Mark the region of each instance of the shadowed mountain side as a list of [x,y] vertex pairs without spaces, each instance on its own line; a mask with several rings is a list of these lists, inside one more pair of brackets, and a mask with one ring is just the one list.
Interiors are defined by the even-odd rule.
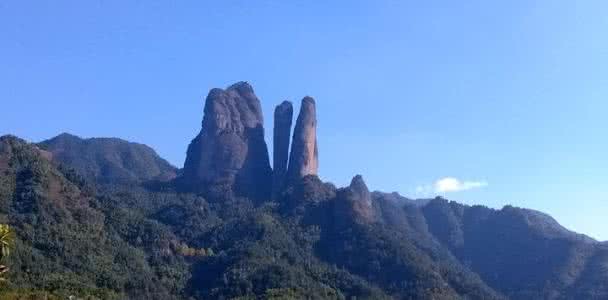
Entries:
[[[586,236],[574,233],[564,228],[548,215],[535,211],[508,206],[499,211],[480,206],[468,206],[437,198],[422,208],[431,233],[461,261],[466,264],[491,286],[513,299],[564,299],[568,295],[577,294],[593,295],[594,300],[608,297],[605,288],[600,285],[584,290],[579,288],[582,281],[589,282],[589,273],[584,273],[594,264],[593,260],[602,258],[600,244]],[[598,272],[593,275],[596,281],[605,277],[606,273]]]
[[274,114],[273,143],[273,199],[277,197],[284,187],[286,180],[289,157],[289,153],[291,130],[293,115],[293,105],[289,101],[284,101],[275,108]]
[[[98,299],[170,299],[170,285],[163,283],[154,269],[137,249],[121,238],[114,226],[125,222],[136,222],[134,213],[127,218],[112,216],[102,209],[102,205],[80,177],[69,169],[58,166],[47,158],[44,152],[35,146],[15,137],[5,136],[0,138],[0,220],[9,224],[15,231],[15,246],[8,261],[10,268],[10,279],[0,292],[7,291],[13,296],[20,294],[12,291],[45,291],[40,294],[29,294],[28,299],[45,299],[51,295],[64,295],[56,299],[67,299],[66,290],[71,294],[94,296]],[[168,233],[157,227],[152,229],[156,237],[155,248],[171,239],[158,238]],[[111,214],[121,214],[116,209]],[[138,291],[126,287],[137,287]]]

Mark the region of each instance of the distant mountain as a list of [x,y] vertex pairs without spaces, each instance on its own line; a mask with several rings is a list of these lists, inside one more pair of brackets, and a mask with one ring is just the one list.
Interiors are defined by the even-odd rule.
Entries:
[[78,173],[90,181],[103,183],[116,182],[138,182],[152,180],[169,181],[177,175],[177,169],[158,156],[154,150],[146,145],[129,142],[116,138],[96,138],[84,139],[67,133],[63,134],[39,143],[39,147],[51,153],[53,159],[74,169]]

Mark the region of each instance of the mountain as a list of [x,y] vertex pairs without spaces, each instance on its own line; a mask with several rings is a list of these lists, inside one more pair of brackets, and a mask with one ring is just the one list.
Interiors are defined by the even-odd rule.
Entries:
[[460,260],[466,264],[491,286],[513,299],[608,299],[608,261],[606,257],[607,248],[589,237],[574,233],[564,228],[548,215],[536,211],[507,206],[500,210],[495,210],[480,206],[468,206],[438,198],[422,208],[431,233]]
[[480,206],[467,206],[441,198],[412,200],[395,193],[371,192],[361,175],[354,176],[348,187],[338,187],[319,178],[319,149],[316,136],[316,101],[305,96],[292,135],[293,107],[289,101],[276,106],[274,129],[274,167],[270,167],[260,103],[250,84],[240,82],[223,89],[212,89],[206,99],[201,130],[189,145],[183,172],[178,172],[146,146],[115,139],[83,139],[65,134],[36,145],[12,136],[0,137],[0,222],[9,223],[16,233],[16,244],[9,262],[9,281],[0,291],[0,299],[65,298],[72,296],[94,299],[608,299],[608,245],[568,230],[542,212],[508,206],[498,210]]
[[199,192],[211,197],[243,196],[262,201],[269,199],[283,188],[287,180],[297,180],[308,175],[317,175],[318,163],[318,150],[316,136],[316,105],[313,98],[307,96],[303,100],[294,130],[290,154],[288,155],[293,109],[291,102],[284,102],[276,109],[275,137],[273,148],[275,152],[274,171],[270,165],[268,149],[264,136],[264,119],[261,108],[261,104],[251,85],[246,82],[238,82],[225,89],[214,88],[209,93],[205,101],[204,112],[201,131],[192,141],[188,147],[183,174],[176,180],[182,191]]
[[457,261],[450,253],[439,247],[427,230],[420,211],[413,207],[402,208],[385,199],[373,199],[362,177],[356,175],[348,187],[330,191],[333,187],[323,183],[314,176],[306,176],[303,181],[304,187],[296,189],[286,197],[294,198],[289,202],[303,201],[304,209],[298,209],[286,215],[302,215],[301,226],[312,226],[320,228],[320,238],[316,245],[316,254],[323,260],[364,278],[369,282],[380,287],[394,299],[458,299],[462,298],[485,299],[502,299],[503,297],[482,281],[479,277]]
[[270,166],[268,151],[264,137],[263,116],[260,102],[250,85],[244,82],[239,82],[229,87],[225,90],[217,88],[210,91],[206,99],[201,131],[192,141],[188,148],[183,175],[180,180],[184,188],[191,191],[201,191],[218,195],[235,195],[262,199],[270,196],[272,170]]
[[[119,210],[106,211],[81,178],[71,170],[63,169],[48,159],[48,153],[34,145],[12,136],[2,136],[0,140],[0,219],[10,225],[16,233],[16,241],[9,265],[11,270],[8,289],[29,295],[29,291],[53,292],[62,297],[70,293],[84,294],[105,299],[121,299],[127,295],[131,298],[143,298],[147,295],[157,298],[169,297],[172,283],[165,285],[157,268],[169,268],[171,264],[180,264],[180,262],[165,263],[158,265],[141,253],[141,249],[135,248],[120,236],[119,224],[137,222],[137,214],[114,217],[121,214]],[[163,228],[150,224],[151,238],[157,246],[173,238]],[[137,290],[137,294],[127,293]]]
[[16,137],[5,136],[0,138],[0,221],[8,222],[16,233],[16,244],[9,264],[11,271],[9,285],[0,292],[0,299],[13,299],[49,297],[66,298],[70,295],[95,299],[133,299],[220,298],[253,295],[291,295],[295,298],[327,298],[342,299],[347,295],[358,295],[364,298],[382,299],[388,296],[361,278],[318,260],[310,250],[316,230],[297,227],[265,207],[254,207],[253,202],[243,198],[211,203],[195,195],[152,191],[132,184],[105,184],[93,189],[75,172],[51,160],[45,151]]
[[72,168],[81,175],[90,181],[103,183],[116,182],[139,182],[151,180],[158,180],[165,181],[173,179],[177,173],[177,169],[161,158],[157,154],[152,148],[142,144],[134,143],[115,138],[97,138],[83,139],[67,133],[62,134],[42,142],[37,145],[51,154],[53,159]]

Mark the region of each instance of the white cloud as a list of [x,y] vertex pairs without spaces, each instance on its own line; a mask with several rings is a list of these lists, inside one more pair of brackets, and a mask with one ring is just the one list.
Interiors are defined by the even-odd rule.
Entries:
[[421,185],[416,187],[415,192],[416,197],[429,197],[433,195],[464,191],[485,187],[489,184],[485,181],[464,181],[457,178],[451,177],[445,177],[437,180],[432,184]]
[[464,191],[473,189],[487,187],[488,183],[484,181],[463,181],[453,177],[446,177],[438,180],[433,184],[435,192],[440,193],[444,193]]

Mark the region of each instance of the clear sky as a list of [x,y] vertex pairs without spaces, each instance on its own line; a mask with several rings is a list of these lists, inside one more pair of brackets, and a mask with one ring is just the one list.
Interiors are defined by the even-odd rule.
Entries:
[[305,95],[316,97],[318,107],[321,178],[345,186],[353,175],[361,172],[372,190],[397,191],[412,198],[439,194],[467,204],[482,204],[497,208],[510,204],[548,212],[568,228],[608,241],[608,21],[606,0],[409,1],[0,1],[0,134],[10,133],[36,142],[65,131],[85,137],[113,136],[148,144],[176,166],[183,166],[187,144],[199,132],[204,99],[209,89],[249,80],[263,104],[269,144],[273,107],[285,98],[297,102]]

